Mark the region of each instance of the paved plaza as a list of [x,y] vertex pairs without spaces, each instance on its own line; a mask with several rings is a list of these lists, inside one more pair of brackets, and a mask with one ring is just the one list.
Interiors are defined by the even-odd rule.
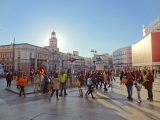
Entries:
[[4,78],[0,78],[0,120],[160,120],[160,80],[156,79],[154,83],[153,91],[154,99],[153,103],[145,99],[149,96],[147,96],[147,91],[143,88],[141,92],[142,102],[140,103],[136,102],[137,94],[135,87],[133,87],[133,101],[127,101],[127,93],[125,85],[120,85],[119,78],[116,78],[116,82],[113,83],[113,90],[109,89],[108,91],[104,91],[103,88],[96,90],[95,91],[94,95],[97,99],[92,99],[90,95],[88,98],[82,97],[84,98],[78,97],[78,91],[77,87],[67,88],[68,95],[65,97],[60,97],[59,101],[57,101],[54,94],[51,101],[49,101],[50,94],[41,95],[43,93],[33,93],[33,86],[29,85],[26,88],[27,93],[26,98],[17,96],[18,90],[17,90],[14,82],[12,83],[11,90],[6,90],[6,82]]

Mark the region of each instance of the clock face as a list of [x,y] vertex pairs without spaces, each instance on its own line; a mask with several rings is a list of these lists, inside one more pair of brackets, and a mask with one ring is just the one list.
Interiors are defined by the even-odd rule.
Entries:
[[53,44],[53,41],[49,42],[52,44]]

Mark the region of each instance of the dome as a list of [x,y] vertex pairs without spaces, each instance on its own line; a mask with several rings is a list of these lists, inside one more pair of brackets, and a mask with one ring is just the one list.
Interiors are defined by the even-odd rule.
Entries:
[[51,35],[56,35],[54,31],[53,31]]

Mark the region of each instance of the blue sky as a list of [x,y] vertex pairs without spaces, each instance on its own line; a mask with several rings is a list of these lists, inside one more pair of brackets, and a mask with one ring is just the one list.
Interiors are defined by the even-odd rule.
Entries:
[[11,44],[15,36],[16,43],[27,43],[43,47],[44,46],[48,46],[52,31],[55,31],[58,39],[58,46],[61,52],[72,52],[73,50],[77,50],[81,56],[88,57],[92,57],[91,49],[97,50],[98,54],[108,53],[112,54],[113,51],[122,47],[130,45],[142,38],[142,28],[143,24],[147,26],[160,16],[160,0],[0,0],[0,30],[0,45]]

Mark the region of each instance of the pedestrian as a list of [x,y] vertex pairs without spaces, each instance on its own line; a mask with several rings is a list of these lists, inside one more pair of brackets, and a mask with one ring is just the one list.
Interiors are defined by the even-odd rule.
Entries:
[[56,96],[57,100],[59,100],[58,95],[58,91],[60,88],[60,79],[57,72],[56,74],[55,72],[55,75],[53,79],[51,81],[53,84],[52,88],[52,92],[49,100],[51,100],[52,97],[55,91],[56,91]]
[[129,100],[133,100],[132,95],[132,90],[133,86],[132,88],[133,84],[134,76],[132,72],[131,74],[131,71],[128,67],[126,74],[125,72],[124,76],[127,80],[127,83],[125,84],[127,89],[128,95],[127,99]]
[[146,88],[148,92],[148,96],[147,100],[153,101],[153,92],[152,91],[153,87],[154,77],[151,72],[151,70],[147,70],[147,73],[144,78],[145,79],[144,84],[145,82],[145,88]]
[[92,79],[92,75],[90,73],[89,76],[87,80],[87,82],[88,90],[87,90],[85,95],[86,97],[87,98],[90,93],[92,97],[92,99],[96,98],[94,97],[92,91],[93,93],[92,88],[93,80]]
[[100,82],[99,80],[100,86],[100,88],[102,88],[102,84],[104,84],[103,74],[103,70],[102,72],[101,70],[99,78]]
[[141,100],[142,102],[140,93],[141,91],[143,79],[143,75],[142,75],[140,70],[136,70],[135,73],[136,78],[135,81],[135,85],[137,92],[137,102],[141,102]]
[[15,71],[13,75],[13,80],[17,81],[17,77],[15,76],[17,76],[16,71]]
[[44,79],[44,75],[42,74],[40,74],[40,79],[39,77],[40,81],[39,86],[40,87],[40,91],[43,91],[43,87]]
[[107,86],[106,88],[108,81],[108,72],[106,71],[103,72],[104,85],[104,90],[107,91]]
[[23,76],[19,78],[18,82],[18,86],[19,85],[21,89],[20,90],[19,96],[21,96],[23,92],[24,97],[26,97],[25,90],[24,89],[27,83],[27,79],[26,74],[23,74]]
[[44,81],[43,86],[44,84],[43,89],[43,96],[46,92],[47,90],[47,94],[49,92],[48,87],[49,83],[48,78],[46,74],[44,74]]
[[66,84],[67,78],[67,74],[62,71],[60,77],[60,79],[61,91],[59,96],[62,96],[63,89],[64,91],[64,95],[68,95],[66,92]]
[[37,72],[33,75],[34,83],[34,92],[38,91],[36,92],[38,92],[39,84],[39,80],[40,82],[39,77],[39,76]]
[[120,84],[122,84],[122,79],[124,75],[124,73],[123,69],[121,69],[120,74]]
[[157,77],[159,81],[160,79],[160,67],[157,71]]
[[6,76],[7,86],[8,87],[12,86],[11,85],[11,81],[13,80],[13,77],[11,73],[10,74],[10,70]]
[[81,72],[78,80],[80,84],[79,84],[78,88],[79,92],[79,96],[83,97],[83,91],[81,87],[84,85],[84,77],[83,72]]
[[34,84],[34,74],[31,70],[30,72],[30,78],[31,84]]

